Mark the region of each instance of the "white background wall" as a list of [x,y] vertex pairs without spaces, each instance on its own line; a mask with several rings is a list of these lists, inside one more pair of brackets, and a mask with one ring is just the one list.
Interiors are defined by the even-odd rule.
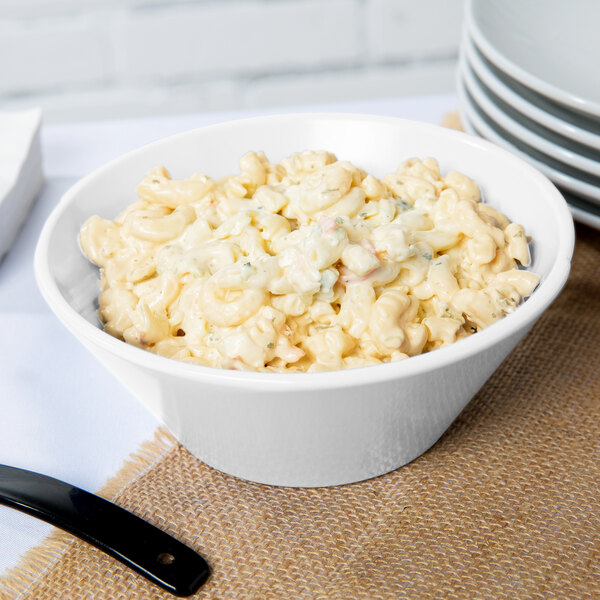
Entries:
[[462,15],[462,0],[170,0],[0,0],[0,108],[43,107],[46,122],[180,113],[372,98],[452,91]]

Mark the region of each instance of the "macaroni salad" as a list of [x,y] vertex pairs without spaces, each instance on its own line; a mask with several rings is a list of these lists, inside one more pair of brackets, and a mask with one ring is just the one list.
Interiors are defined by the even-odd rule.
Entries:
[[471,179],[453,170],[443,177],[434,158],[406,160],[396,172],[379,179],[326,151],[308,151],[284,158],[279,164],[271,164],[263,153],[247,153],[240,161],[240,173],[215,181],[198,173],[185,180],[173,180],[163,167],[151,170],[137,188],[139,199],[112,222],[93,215],[81,228],[80,245],[89,259],[101,268],[100,318],[109,334],[166,357],[214,367],[251,370],[308,372],[359,367],[402,359],[452,343],[494,323],[511,311],[538,286],[539,276],[518,267],[530,265],[529,249],[523,228],[481,201],[479,189]]

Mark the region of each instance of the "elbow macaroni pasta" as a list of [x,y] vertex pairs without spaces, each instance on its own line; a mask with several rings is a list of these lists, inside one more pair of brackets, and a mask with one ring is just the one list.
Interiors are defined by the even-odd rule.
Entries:
[[443,177],[434,158],[409,160],[381,180],[327,152],[306,151],[272,165],[262,153],[247,153],[240,161],[241,173],[215,181],[201,174],[176,182],[163,167],[151,170],[137,188],[139,199],[112,222],[94,215],[81,228],[80,241],[83,251],[102,271],[99,315],[107,332],[127,342],[171,358],[214,367],[274,371],[315,371],[358,367],[401,359],[450,344],[494,323],[511,311],[538,286],[539,276],[518,267],[530,265],[529,251],[524,229],[481,201],[475,182],[454,170]]

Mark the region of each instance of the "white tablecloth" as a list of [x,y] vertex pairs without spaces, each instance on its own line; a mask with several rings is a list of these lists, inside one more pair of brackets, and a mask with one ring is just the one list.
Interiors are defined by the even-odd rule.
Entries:
[[[62,326],[47,307],[36,288],[32,266],[34,247],[44,221],[62,195],[76,180],[107,161],[129,150],[167,135],[221,121],[274,112],[318,111],[381,114],[439,123],[444,114],[456,108],[455,95],[447,94],[286,109],[191,115],[148,119],[46,126],[42,128],[42,146],[46,184],[16,242],[0,266],[0,452],[0,463],[26,468],[59,478],[91,491],[97,490],[119,467],[124,459],[145,440],[150,438],[158,423]],[[49,525],[11,509],[0,505],[0,572],[13,565],[27,549],[39,543],[51,529]]]

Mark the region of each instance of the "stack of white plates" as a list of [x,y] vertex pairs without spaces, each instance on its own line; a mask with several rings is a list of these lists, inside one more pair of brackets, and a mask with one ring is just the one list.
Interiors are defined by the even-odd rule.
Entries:
[[461,119],[467,131],[481,136],[523,157],[549,177],[563,192],[576,219],[600,230],[600,1],[594,0],[468,0],[466,11],[466,26],[462,42],[458,82]]

